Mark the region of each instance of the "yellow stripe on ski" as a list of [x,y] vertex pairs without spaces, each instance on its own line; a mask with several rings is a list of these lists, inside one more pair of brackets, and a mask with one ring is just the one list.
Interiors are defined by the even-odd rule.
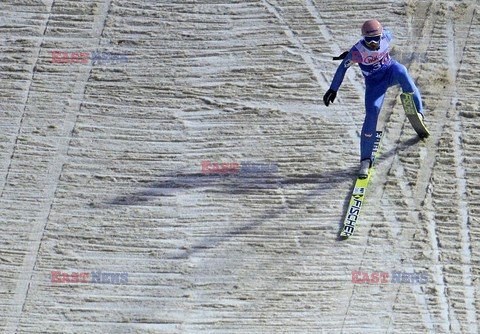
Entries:
[[413,92],[411,93],[401,93],[400,97],[401,97],[402,104],[404,108],[405,113],[411,124],[414,129],[421,138],[427,138],[430,134],[423,121],[422,118],[417,111],[413,98]]
[[346,212],[343,229],[339,235],[343,237],[348,237],[354,234],[355,226],[357,224],[361,209],[364,202],[365,194],[367,186],[371,177],[372,172],[374,163],[378,154],[378,150],[382,137],[382,132],[377,130],[376,137],[373,152],[374,157],[371,168],[369,168],[367,178],[363,179],[357,178],[352,194],[349,205]]

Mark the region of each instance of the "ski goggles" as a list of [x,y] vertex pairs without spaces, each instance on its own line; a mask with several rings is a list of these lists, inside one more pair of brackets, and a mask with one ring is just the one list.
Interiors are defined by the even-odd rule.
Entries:
[[372,43],[380,43],[381,37],[381,35],[379,35],[370,37],[365,36],[364,39],[365,43],[369,44]]

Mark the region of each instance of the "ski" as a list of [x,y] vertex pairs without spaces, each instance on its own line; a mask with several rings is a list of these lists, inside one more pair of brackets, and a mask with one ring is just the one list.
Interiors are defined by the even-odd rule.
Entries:
[[345,216],[344,225],[342,230],[339,236],[347,238],[353,235],[359,216],[361,208],[364,202],[366,189],[372,173],[373,166],[377,156],[383,133],[382,131],[377,131],[373,151],[373,158],[372,165],[369,170],[367,178],[363,179],[357,178],[351,197]]
[[400,97],[405,111],[406,115],[415,131],[416,131],[420,138],[427,138],[430,134],[417,110],[413,100],[413,93],[401,93]]

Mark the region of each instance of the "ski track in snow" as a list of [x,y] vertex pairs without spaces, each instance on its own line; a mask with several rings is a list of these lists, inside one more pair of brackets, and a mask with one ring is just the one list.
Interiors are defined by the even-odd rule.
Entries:
[[[478,333],[480,230],[479,117],[480,113],[479,6],[477,2],[443,0],[370,3],[309,0],[205,1],[106,0],[93,2],[27,0],[2,2],[0,75],[2,80],[0,130],[0,273],[0,333],[76,332],[189,333]],[[394,32],[393,47],[404,52],[428,52],[429,62],[406,65],[422,92],[431,138],[419,141],[404,114],[397,87],[388,91],[377,127],[386,131],[355,235],[344,242],[338,236],[358,164],[359,133],[364,116],[364,83],[357,65],[349,69],[335,103],[326,109],[321,100],[340,62],[331,60],[358,40],[364,12],[378,19]],[[279,172],[271,175],[205,175],[200,172],[203,159],[218,162],[278,162]],[[51,51],[70,52],[128,52],[127,64],[51,64]],[[427,284],[352,284],[351,271],[366,272],[428,272]],[[55,269],[64,272],[128,272],[128,284],[52,283],[51,274]]]

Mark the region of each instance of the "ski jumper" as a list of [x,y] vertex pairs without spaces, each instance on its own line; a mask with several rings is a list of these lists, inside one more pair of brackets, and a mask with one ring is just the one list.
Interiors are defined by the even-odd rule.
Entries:
[[378,117],[384,100],[385,94],[388,88],[395,85],[400,84],[402,88],[403,92],[414,92],[413,98],[417,111],[424,116],[420,93],[410,76],[405,66],[390,58],[388,51],[389,43],[391,41],[392,33],[384,28],[378,50],[372,50],[366,47],[363,39],[357,42],[350,50],[339,66],[336,72],[330,88],[335,91],[338,91],[347,70],[354,63],[358,63],[365,79],[366,88],[365,91],[365,106],[366,114],[361,133],[361,161],[367,159],[373,160],[372,153],[375,140],[375,136]]

